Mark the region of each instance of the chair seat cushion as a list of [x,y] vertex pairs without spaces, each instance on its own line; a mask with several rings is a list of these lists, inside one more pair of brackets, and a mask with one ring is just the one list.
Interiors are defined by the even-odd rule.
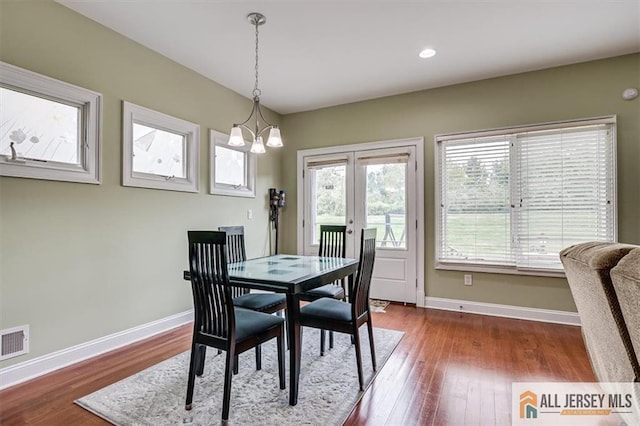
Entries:
[[284,294],[270,293],[249,293],[234,298],[233,301],[234,306],[256,311],[266,311],[281,304],[286,303],[286,298]]
[[265,332],[273,327],[284,323],[284,318],[273,315],[240,308],[235,308],[236,330],[236,341],[240,342],[248,338]]
[[352,320],[351,304],[331,298],[322,298],[305,305],[300,310],[300,315],[301,319],[307,318],[333,320],[331,321],[351,322]]
[[328,284],[323,286],[313,289],[303,293],[303,298],[308,297],[315,299],[323,298],[324,297],[336,299],[345,299],[345,293],[342,287],[338,285],[332,284]]

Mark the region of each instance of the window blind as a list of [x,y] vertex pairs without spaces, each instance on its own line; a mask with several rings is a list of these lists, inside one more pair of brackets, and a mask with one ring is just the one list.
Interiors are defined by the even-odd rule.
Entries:
[[333,158],[335,159],[316,160],[312,159],[306,160],[306,167],[309,169],[317,169],[335,166],[347,165],[349,159],[345,158]]
[[528,133],[516,135],[516,146],[518,151],[519,165],[516,169],[517,174],[516,237],[515,244],[518,266],[522,268],[549,269],[561,268],[558,252],[569,245],[592,240],[611,241],[615,238],[614,219],[614,190],[613,161],[614,157],[613,128],[608,124]]
[[450,263],[485,265],[525,270],[557,271],[563,269],[557,253],[565,247],[584,241],[612,241],[616,240],[615,165],[615,116],[560,123],[442,136],[436,138],[439,158],[437,180],[437,190],[440,202],[437,218],[437,260],[439,265]]
[[357,164],[364,166],[372,165],[393,164],[397,164],[408,163],[410,153],[401,153],[399,154],[390,154],[371,156],[359,156],[357,159]]
[[508,136],[494,136],[490,137],[465,139],[447,142],[441,150],[441,167],[443,171],[440,190],[441,207],[440,223],[440,258],[453,261],[498,264],[512,264],[510,220],[509,171],[510,157]]

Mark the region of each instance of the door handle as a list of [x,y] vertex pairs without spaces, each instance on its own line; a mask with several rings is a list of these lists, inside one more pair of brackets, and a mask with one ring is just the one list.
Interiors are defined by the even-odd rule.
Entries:
[[348,234],[352,234],[354,232],[350,229],[348,230],[347,231]]
[[354,222],[353,218],[352,220],[351,218],[348,222],[349,224],[353,224]]

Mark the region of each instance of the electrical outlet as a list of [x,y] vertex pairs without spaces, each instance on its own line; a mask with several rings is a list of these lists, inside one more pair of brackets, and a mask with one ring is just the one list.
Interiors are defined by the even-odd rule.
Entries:
[[465,274],[464,277],[464,285],[469,286],[470,286],[473,284],[472,279],[472,275],[470,274]]
[[251,209],[248,209],[247,212],[247,219],[249,220],[253,219],[253,213]]

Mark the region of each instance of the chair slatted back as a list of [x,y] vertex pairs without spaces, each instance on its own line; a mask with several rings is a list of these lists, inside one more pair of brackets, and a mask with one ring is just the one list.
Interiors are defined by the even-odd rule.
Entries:
[[375,258],[375,252],[376,228],[369,228],[367,229],[362,229],[361,235],[360,248],[359,265],[354,286],[352,301],[352,307],[354,318],[358,318],[364,313],[369,311],[369,298],[370,288]]
[[188,231],[190,268],[194,308],[194,328],[197,332],[206,334],[223,339],[232,339],[235,327],[235,316],[229,282],[227,266],[226,237],[225,232],[209,231]]
[[321,225],[320,230],[320,235],[319,256],[332,257],[340,257],[342,258],[346,257],[346,226],[342,225]]
[[[244,226],[222,226],[217,229],[226,233],[227,257],[229,263],[233,263],[247,260],[246,259],[246,254],[244,232]],[[230,289],[234,298],[251,292],[248,288],[243,288],[234,286]]]
[[246,259],[246,254],[244,232],[244,226],[227,226],[225,227],[218,227],[218,230],[226,233],[228,262],[233,263],[247,260]]

